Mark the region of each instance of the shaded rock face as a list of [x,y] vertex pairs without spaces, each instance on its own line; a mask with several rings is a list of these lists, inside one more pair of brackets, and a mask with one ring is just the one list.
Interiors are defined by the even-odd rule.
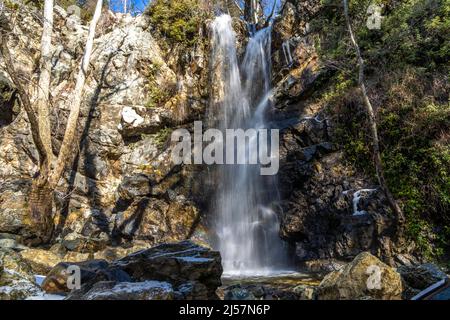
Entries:
[[[389,210],[383,194],[371,180],[355,171],[350,165],[346,164],[343,153],[333,142],[332,123],[317,114],[308,115],[298,111],[297,115],[283,110],[278,113],[288,117],[277,122],[281,129],[279,186],[283,199],[280,231],[282,238],[293,244],[297,260],[313,271],[327,271],[330,259],[348,261],[362,251],[369,251],[381,257],[389,263],[394,263],[395,258],[391,238],[395,230],[394,220],[390,218]],[[372,190],[365,192],[357,192],[363,189]]]
[[3,74],[4,73],[0,72],[0,129],[3,127],[8,125],[13,122],[17,115],[20,111],[20,106],[19,106],[17,94],[11,83],[9,81]]
[[314,83],[318,79],[322,72],[317,53],[315,49],[312,35],[310,35],[309,22],[320,7],[319,1],[288,1],[283,8],[283,10],[274,23],[273,30],[273,56],[274,70],[273,74],[275,85],[275,96],[278,100],[278,108],[285,106],[299,99],[303,98],[309,94]]
[[325,276],[315,293],[317,299],[322,300],[356,300],[365,299],[388,300],[397,300],[401,299],[403,288],[400,274],[374,256],[367,252],[363,252],[356,257],[353,261],[337,271],[332,272]]
[[[78,151],[72,169],[61,181],[55,196],[55,209],[56,241],[62,244],[66,250],[82,253],[92,253],[104,250],[108,246],[140,240],[147,241],[150,246],[167,240],[176,241],[188,239],[199,223],[200,215],[198,190],[191,169],[173,165],[170,158],[173,145],[169,142],[171,130],[180,125],[187,126],[201,115],[206,104],[205,95],[207,57],[201,45],[189,52],[189,64],[180,65],[181,57],[187,52],[164,52],[152,35],[152,27],[145,15],[136,18],[104,11],[94,46],[91,69],[87,79],[77,134],[83,143],[73,148]],[[37,171],[37,153],[32,141],[27,118],[23,110],[14,108],[14,122],[0,119],[0,232],[27,237],[28,195],[32,178]],[[51,86],[53,143],[55,154],[60,147],[69,110],[66,101],[70,101],[78,66],[89,28],[56,5],[55,12],[55,37],[59,39],[55,46]],[[28,49],[11,41],[10,49],[23,73],[32,75],[34,67],[27,50],[38,51],[41,27],[38,20],[23,11],[20,15],[26,22],[16,30],[29,41]],[[10,83],[6,73],[0,68],[1,83]],[[1,110],[12,107],[4,98],[1,102]],[[164,98],[154,98],[163,93]]]
[[[149,249],[142,250],[110,263],[103,260],[94,260],[78,263],[60,263],[51,270],[42,284],[42,288],[48,293],[68,293],[68,299],[85,300],[128,299],[146,300],[157,299],[167,300],[176,299],[217,299],[216,290],[221,284],[222,271],[220,254],[207,248],[196,245],[189,241],[165,244]],[[80,271],[81,289],[70,290],[68,284],[70,274],[66,271],[72,266],[77,266]]]

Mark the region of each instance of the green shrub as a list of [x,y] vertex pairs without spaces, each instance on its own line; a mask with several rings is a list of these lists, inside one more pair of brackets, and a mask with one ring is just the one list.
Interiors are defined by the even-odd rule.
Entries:
[[155,0],[148,8],[147,13],[149,16],[152,24],[159,32],[163,36],[171,43],[181,43],[187,45],[194,45],[198,39],[198,33],[201,25],[205,18],[205,14],[200,5],[200,0]]
[[156,145],[159,150],[163,149],[163,148],[167,142],[173,131],[173,129],[165,127],[152,136],[155,140]]
[[161,69],[161,64],[157,62],[153,62],[149,67],[148,72],[148,83],[147,87],[148,91],[148,100],[146,104],[146,108],[154,108],[166,102],[170,98],[172,91],[168,88],[162,87],[159,83],[158,85],[157,77]]

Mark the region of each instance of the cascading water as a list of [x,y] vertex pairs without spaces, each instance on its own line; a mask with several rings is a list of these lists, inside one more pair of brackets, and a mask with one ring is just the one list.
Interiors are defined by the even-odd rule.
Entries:
[[[275,178],[271,176],[260,176],[260,165],[223,165],[215,167],[216,194],[213,209],[216,215],[217,246],[222,255],[224,274],[239,276],[267,274],[286,266],[286,257],[284,244],[279,236],[279,224],[277,216],[271,207],[278,197]],[[212,24],[212,59],[211,63],[213,97],[209,111],[210,126],[221,130],[230,129],[268,128],[265,115],[271,104],[271,27],[256,32],[249,40],[243,60],[239,68],[235,36],[230,15],[223,15],[216,18]],[[249,143],[246,156],[259,152],[256,144]]]

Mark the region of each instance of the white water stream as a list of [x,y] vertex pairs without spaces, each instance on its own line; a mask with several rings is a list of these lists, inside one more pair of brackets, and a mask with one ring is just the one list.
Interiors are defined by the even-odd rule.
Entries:
[[[217,166],[216,176],[217,186],[213,210],[216,214],[217,249],[221,252],[225,275],[242,276],[265,275],[278,272],[287,266],[285,245],[279,237],[279,221],[272,205],[278,198],[276,176],[260,176],[260,165],[227,165]],[[249,40],[242,62],[238,63],[235,34],[230,16],[223,15],[216,18],[212,24],[212,81],[217,93],[211,104],[209,112],[210,125],[221,130],[230,129],[255,129],[268,128],[266,114],[271,105],[272,96],[271,79],[271,26],[256,32]],[[256,145],[249,143],[245,157],[258,152]]]

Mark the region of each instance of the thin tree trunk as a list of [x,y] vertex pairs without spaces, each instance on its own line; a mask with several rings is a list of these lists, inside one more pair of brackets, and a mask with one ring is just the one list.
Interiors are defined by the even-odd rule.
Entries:
[[43,29],[41,41],[41,53],[40,72],[41,72],[37,89],[36,106],[38,117],[40,134],[48,159],[47,164],[51,165],[53,158],[51,135],[50,114],[50,103],[49,99],[50,93],[51,71],[52,66],[51,62],[53,49],[52,45],[53,23],[53,7],[54,5],[53,0],[45,0]]
[[14,67],[14,64],[8,46],[8,37],[0,25],[1,39],[1,43],[0,47],[5,66],[8,73],[11,78],[20,98],[21,103],[24,108],[30,123],[30,127],[33,141],[38,151],[40,165],[47,161],[47,155],[45,149],[44,143],[43,143],[39,133],[39,122],[37,117],[34,111],[27,91],[22,84]]
[[88,37],[86,44],[84,55],[82,60],[77,78],[76,85],[71,103],[70,110],[63,141],[60,150],[57,161],[49,179],[51,189],[55,189],[67,164],[69,157],[73,153],[73,149],[76,132],[77,124],[79,116],[84,86],[92,52],[96,29],[97,24],[101,16],[103,0],[98,0],[94,15],[90,25]]
[[253,26],[255,26],[258,24],[257,5],[258,7],[257,0],[245,0],[244,17],[247,22],[248,23]]
[[[15,68],[8,46],[8,39],[7,32],[13,30],[6,30],[0,25],[1,39],[1,52],[6,69],[12,80],[17,91],[28,118],[33,141],[37,149],[39,157],[39,171],[37,175],[33,180],[29,199],[30,213],[30,223],[28,226],[30,235],[35,243],[48,242],[51,237],[53,228],[52,215],[51,216],[53,191],[49,190],[48,181],[48,176],[50,165],[49,153],[47,151],[47,147],[40,133],[40,120],[32,106],[28,91],[24,87],[21,81],[18,77],[18,73]],[[45,42],[48,38],[48,33],[43,37]],[[44,73],[44,78],[49,75]]]
[[350,35],[351,41],[354,47],[357,56],[359,68],[359,74],[358,79],[360,90],[362,94],[365,107],[368,114],[370,128],[372,139],[374,162],[379,183],[386,197],[391,208],[396,216],[397,220],[401,224],[405,223],[405,218],[401,209],[395,200],[387,185],[384,175],[384,171],[380,151],[378,133],[375,114],[372,105],[368,96],[364,80],[364,73],[365,63],[362,57],[361,52],[352,28],[349,13],[348,4],[348,0],[343,0],[345,17],[348,30]]

